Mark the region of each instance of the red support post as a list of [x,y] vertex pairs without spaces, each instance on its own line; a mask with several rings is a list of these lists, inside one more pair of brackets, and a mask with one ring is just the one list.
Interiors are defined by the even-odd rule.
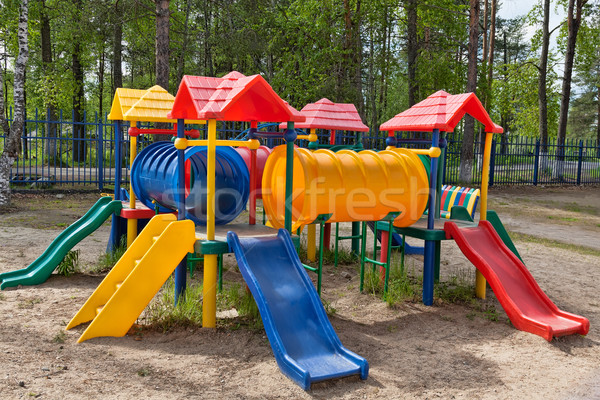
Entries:
[[[387,263],[389,255],[388,252],[390,236],[388,230],[381,230],[381,245],[380,262]],[[380,278],[381,282],[385,282],[386,272],[386,268],[380,265]]]
[[331,224],[330,223],[326,223],[324,228],[324,232],[323,245],[324,249],[330,249],[331,228]]

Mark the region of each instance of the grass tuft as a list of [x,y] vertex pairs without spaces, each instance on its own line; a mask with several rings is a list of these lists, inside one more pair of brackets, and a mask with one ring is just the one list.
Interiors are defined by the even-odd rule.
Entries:
[[176,326],[180,327],[201,326],[202,320],[202,285],[191,283],[187,286],[185,296],[180,297],[176,306],[174,300],[174,278],[170,278],[163,287],[159,295],[155,297],[144,313],[144,321],[149,329],[156,329],[164,333],[170,331]]
[[80,250],[70,250],[65,256],[63,260],[60,262],[56,268],[58,274],[66,277],[74,275],[75,273],[79,271],[79,258]]
[[91,272],[96,273],[102,273],[110,271],[123,255],[127,249],[127,245],[126,238],[122,237],[120,242],[118,246],[111,252],[105,252],[101,254],[96,264],[92,267]]
[[55,343],[62,344],[65,342],[66,338],[66,332],[65,334],[64,330],[61,330],[54,336],[53,341]]
[[251,293],[239,283],[233,283],[226,287],[222,292],[217,295],[217,308],[220,310],[228,310],[234,308],[237,310],[239,317],[236,321],[236,327],[239,327],[242,323],[252,329],[262,329],[263,327],[262,321],[258,307]]

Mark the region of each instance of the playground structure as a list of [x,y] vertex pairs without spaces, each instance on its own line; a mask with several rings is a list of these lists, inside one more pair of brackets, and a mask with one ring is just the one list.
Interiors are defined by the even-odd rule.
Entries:
[[[452,96],[440,91],[380,127],[389,132],[387,149],[382,152],[294,148],[295,129],[306,117],[283,101],[260,75],[246,77],[234,71],[222,78],[184,76],[175,98],[156,88],[140,92],[118,91],[110,115],[131,122],[131,184],[128,207],[123,206],[119,184],[115,188],[115,203],[102,199],[98,218],[81,218],[85,221],[103,221],[114,212],[126,220],[128,249],[68,325],[67,330],[91,320],[79,342],[100,336],[123,336],[170,275],[174,272],[176,299],[184,293],[186,284],[186,254],[194,252],[204,255],[203,298],[203,327],[216,327],[217,257],[233,250],[241,272],[258,305],[276,359],[283,372],[305,389],[322,380],[351,375],[367,379],[368,361],[344,348],[329,323],[315,288],[309,280],[294,248],[299,238],[290,234],[299,228],[319,223],[379,221],[374,228],[381,231],[382,253],[379,261],[365,259],[363,223],[362,260],[384,268],[389,275],[390,239],[393,232],[425,239],[423,302],[432,304],[434,280],[439,273],[440,241],[453,238],[482,274],[477,281],[477,295],[485,296],[485,276],[516,327],[550,339],[554,336],[589,332],[589,323],[585,318],[562,312],[545,296],[514,252],[497,235],[502,223],[487,224],[487,182],[491,137],[503,130],[492,122],[474,94]],[[482,221],[478,226],[469,220],[457,221],[461,207],[454,207],[445,226],[439,216],[440,186],[438,159],[444,147],[443,132],[451,131],[466,112],[484,124],[487,132],[481,200]],[[395,130],[432,131],[431,148],[422,150],[396,148]],[[246,121],[251,125],[247,140],[217,140],[216,121]],[[158,142],[136,155],[136,136],[143,133],[177,133],[175,143]],[[270,223],[280,231],[256,225],[256,199],[261,195]],[[175,130],[141,130],[135,123],[144,121],[177,123]],[[286,143],[271,152],[261,149],[258,137],[282,137]],[[258,121],[284,122],[286,130],[276,133],[258,132]],[[185,131],[186,123],[207,122],[207,140],[200,140],[197,131]],[[249,199],[249,224],[231,224]],[[138,219],[151,218],[138,235]],[[316,125],[305,138],[314,143]],[[260,161],[264,160],[262,186],[259,182]],[[53,256],[43,255],[40,259],[58,259],[60,252]],[[116,216],[113,220],[113,233],[119,230]],[[72,236],[81,240],[88,231]],[[227,146],[244,147],[239,153]],[[48,277],[54,268],[43,267]],[[161,112],[151,109],[157,103]],[[427,217],[421,217],[429,204]],[[523,279],[512,279],[517,272]]]

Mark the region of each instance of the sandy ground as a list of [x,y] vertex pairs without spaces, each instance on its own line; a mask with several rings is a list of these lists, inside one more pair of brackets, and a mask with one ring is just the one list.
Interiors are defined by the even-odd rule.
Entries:
[[[486,301],[478,300],[475,305],[451,304],[436,301],[436,305],[428,308],[417,302],[407,302],[391,309],[378,297],[359,293],[357,265],[325,268],[323,296],[336,310],[330,319],[344,346],[368,359],[371,369],[367,381],[351,378],[318,384],[306,393],[279,372],[264,330],[179,328],[165,334],[152,331],[120,338],[97,338],[76,345],[82,327],[64,333],[64,327],[99,283],[103,276],[86,273],[66,278],[55,274],[43,285],[4,290],[0,295],[0,398],[95,399],[278,398],[507,399],[579,399],[600,398],[600,292],[600,188],[526,188],[492,189],[490,208],[497,210],[511,232],[520,232],[516,245],[539,285],[561,309],[587,317],[592,324],[588,337],[570,336],[549,341],[513,328],[490,290]],[[0,273],[26,266],[42,253],[57,233],[85,212],[98,195],[66,195],[40,197],[16,196],[16,206],[0,213]],[[442,277],[474,275],[474,269],[453,242],[443,242]],[[92,265],[105,249],[110,225],[106,224],[78,245],[82,265]],[[408,267],[412,274],[419,275],[422,258],[409,257]],[[226,275],[225,280],[240,280],[233,267]],[[484,310],[496,310],[492,319]],[[564,246],[557,242],[580,246]]]

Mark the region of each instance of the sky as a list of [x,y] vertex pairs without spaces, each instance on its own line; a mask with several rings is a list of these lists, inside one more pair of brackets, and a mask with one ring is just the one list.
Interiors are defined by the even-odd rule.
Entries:
[[[498,15],[503,18],[513,18],[525,15],[537,4],[541,4],[542,0],[500,0],[501,6]],[[565,19],[566,14],[563,7],[556,7],[556,0],[551,0],[551,5],[549,26],[550,32]],[[536,31],[540,29],[540,26],[531,26],[526,28],[525,35],[527,39],[531,39]],[[558,29],[552,33],[550,40],[550,47],[551,51],[556,50],[556,41],[558,34]],[[559,76],[563,76],[563,63],[561,59],[556,65],[555,63],[554,69]]]
[[[498,13],[501,18],[514,18],[520,16],[526,15],[536,4],[540,4],[542,0],[500,0],[501,6]],[[556,8],[556,1],[552,0],[551,4],[549,28],[551,30],[562,22],[565,17],[565,13],[563,7],[558,7],[558,11]],[[527,30],[528,39],[532,37],[534,33],[540,27],[529,27]],[[557,32],[554,32],[551,38],[551,47],[555,46]]]

